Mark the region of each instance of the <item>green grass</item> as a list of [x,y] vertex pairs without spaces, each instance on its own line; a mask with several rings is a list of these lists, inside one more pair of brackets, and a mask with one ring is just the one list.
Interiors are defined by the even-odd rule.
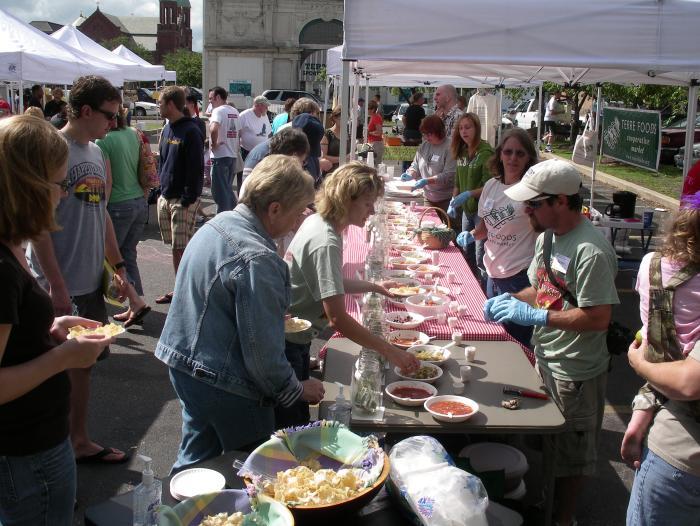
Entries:
[[[631,182],[675,199],[678,199],[681,193],[683,182],[682,170],[674,166],[660,164],[658,173],[653,172],[622,163],[606,158],[601,161],[599,157],[600,164],[597,164],[597,169],[612,176]],[[572,145],[560,143],[553,145],[553,153],[564,158],[571,159]]]

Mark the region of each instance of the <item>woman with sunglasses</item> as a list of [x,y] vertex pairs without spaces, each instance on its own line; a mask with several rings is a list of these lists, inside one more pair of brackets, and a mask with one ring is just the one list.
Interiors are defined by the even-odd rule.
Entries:
[[[477,212],[479,198],[485,183],[490,179],[491,174],[485,163],[494,155],[493,149],[489,143],[481,139],[481,125],[479,117],[473,113],[466,113],[459,118],[456,124],[452,139],[451,148],[452,155],[456,161],[456,175],[452,198],[447,209],[448,216],[457,217],[458,208],[462,207],[461,222],[461,229],[465,231],[474,229],[480,221]],[[483,284],[485,280],[483,265],[483,241],[479,240],[473,245],[468,245],[465,251],[467,261],[472,271],[479,281]]]
[[[486,167],[493,176],[485,184],[480,194],[478,213],[480,220],[474,228],[461,232],[457,238],[457,243],[464,249],[479,240],[485,240],[483,262],[488,277],[486,291],[489,298],[508,292],[517,292],[529,286],[527,270],[533,258],[537,235],[532,228],[528,217],[525,212],[525,203],[514,201],[507,197],[503,191],[520,181],[527,170],[538,161],[537,152],[532,141],[524,130],[515,127],[505,133]],[[533,328],[509,323],[505,323],[506,330],[521,343],[529,347]]]

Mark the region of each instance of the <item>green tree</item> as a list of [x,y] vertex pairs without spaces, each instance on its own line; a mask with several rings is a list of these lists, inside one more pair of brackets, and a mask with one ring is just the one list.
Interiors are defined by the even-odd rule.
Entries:
[[167,70],[175,70],[177,74],[177,84],[198,87],[202,87],[202,54],[184,49],[180,49],[175,52],[167,55],[163,58],[163,64]]
[[101,41],[100,44],[111,51],[120,45],[123,45],[140,57],[148,62],[152,63],[154,59],[153,53],[140,44],[136,42],[130,37],[124,35],[114,38]]

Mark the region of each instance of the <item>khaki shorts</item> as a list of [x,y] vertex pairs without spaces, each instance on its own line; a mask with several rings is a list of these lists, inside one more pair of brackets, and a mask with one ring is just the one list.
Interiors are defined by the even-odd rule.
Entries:
[[545,447],[553,448],[554,453],[553,457],[555,477],[582,476],[590,476],[595,474],[598,448],[604,408],[607,372],[593,378],[582,381],[557,380],[542,369],[538,368],[541,377],[553,400],[561,411],[566,421],[565,431],[556,435],[556,446],[552,435],[545,435]]
[[189,241],[194,234],[196,215],[200,205],[200,198],[187,207],[181,206],[179,198],[169,199],[160,196],[158,200],[158,221],[162,239],[166,245],[172,245],[172,249],[177,249],[184,250]]

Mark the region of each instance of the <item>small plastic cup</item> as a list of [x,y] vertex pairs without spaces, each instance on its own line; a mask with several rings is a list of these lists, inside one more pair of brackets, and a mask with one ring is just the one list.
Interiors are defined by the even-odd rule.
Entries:
[[411,201],[410,204],[410,209],[411,211],[415,211],[417,206],[417,202],[415,201]]
[[389,177],[393,177],[394,175],[394,166],[387,166],[386,168],[386,172]]
[[459,305],[457,309],[457,311],[459,315],[463,315],[466,314],[467,310],[468,309],[466,305]]
[[436,318],[439,323],[445,323],[447,319],[446,313],[442,312],[441,312],[436,315]]
[[468,362],[474,362],[476,358],[476,347],[472,346],[466,346],[465,349],[465,357]]
[[454,317],[452,316],[447,318],[447,324],[450,329],[454,329],[457,325],[458,320],[457,317]]
[[449,303],[449,309],[453,312],[457,312],[458,310],[459,304],[460,303],[454,300]]
[[447,279],[450,284],[455,282],[456,280],[456,274],[453,272],[451,271],[447,273]]
[[471,380],[472,376],[472,367],[468,365],[462,365],[464,366],[460,366],[460,377],[462,381],[463,382],[467,382]]
[[453,393],[458,395],[463,393],[464,391],[464,387],[465,387],[463,382],[454,382],[453,385]]
[[423,276],[424,280],[429,281],[431,281],[433,278],[433,274],[431,273],[425,273]]
[[456,345],[460,345],[462,342],[463,337],[463,333],[460,331],[454,331],[452,334],[452,340]]
[[437,266],[438,265],[439,265],[440,258],[440,254],[439,251],[435,250],[431,252],[431,254],[432,264]]
[[454,294],[456,295],[460,295],[461,293],[461,287],[459,286],[455,286],[453,290]]

